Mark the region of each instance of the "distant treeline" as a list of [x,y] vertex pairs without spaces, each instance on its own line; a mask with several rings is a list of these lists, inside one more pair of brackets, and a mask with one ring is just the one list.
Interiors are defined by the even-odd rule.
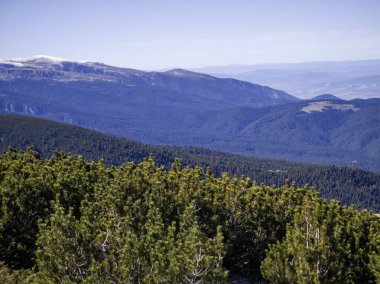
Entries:
[[151,152],[157,164],[169,169],[175,158],[181,158],[183,165],[198,166],[204,169],[209,168],[218,178],[226,171],[230,176],[245,176],[268,185],[282,186],[286,180],[301,186],[308,184],[316,188],[325,199],[337,199],[347,205],[353,204],[360,209],[369,209],[380,213],[380,175],[374,173],[353,168],[332,166],[313,165],[250,157],[208,150],[203,148],[191,147],[155,146],[138,143],[127,139],[110,136],[91,130],[57,122],[25,116],[3,115],[0,118],[0,150],[4,151],[9,148],[22,149],[32,147],[44,158],[51,157],[56,150],[83,156],[88,161],[92,160],[96,161],[102,158],[105,164],[119,166],[126,162],[133,161],[137,163],[148,157]]

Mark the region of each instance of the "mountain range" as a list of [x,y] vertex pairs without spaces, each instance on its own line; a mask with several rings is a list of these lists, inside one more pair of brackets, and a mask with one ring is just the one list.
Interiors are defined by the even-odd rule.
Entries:
[[316,62],[280,64],[233,65],[221,66],[212,66],[201,68],[191,69],[195,71],[208,74],[223,78],[234,78],[259,84],[266,85],[286,91],[301,98],[308,99],[324,93],[330,93],[347,100],[358,98],[379,98],[380,94],[379,90],[380,86],[380,60],[363,60],[359,61]]
[[354,166],[380,172],[380,99],[359,100],[345,101],[326,95],[309,100],[302,100],[282,91],[259,85],[234,79],[225,79],[181,69],[175,69],[164,72],[146,72],[133,69],[114,67],[99,63],[66,61],[58,58],[40,56],[29,59],[4,60],[0,64],[0,112],[26,114],[67,122],[115,135],[127,137],[147,143],[205,147],[242,154],[285,159],[296,161]]

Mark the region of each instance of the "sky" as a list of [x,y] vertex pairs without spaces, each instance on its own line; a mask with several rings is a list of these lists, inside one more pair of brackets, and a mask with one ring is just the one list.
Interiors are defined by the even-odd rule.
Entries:
[[100,62],[112,65],[147,70],[156,70],[175,67],[187,68],[217,65],[270,63],[375,59],[380,59],[380,0],[234,0],[150,0],[121,1],[115,0],[0,0],[0,59],[30,57],[36,55],[46,55],[60,57],[72,60]]

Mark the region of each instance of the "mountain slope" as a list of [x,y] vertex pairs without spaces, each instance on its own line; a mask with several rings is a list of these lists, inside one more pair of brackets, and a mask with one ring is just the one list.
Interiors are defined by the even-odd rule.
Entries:
[[[362,168],[380,172],[379,118],[380,106],[379,100],[355,101],[350,102],[333,100],[301,101],[281,91],[233,79],[220,79],[207,75],[180,69],[176,69],[165,72],[145,72],[137,70],[113,67],[98,63],[71,62],[54,58],[38,57],[30,59],[3,62],[0,66],[0,112],[28,114],[74,124],[152,144],[169,144],[183,146],[199,146],[242,154],[317,163],[357,166]],[[309,107],[310,111],[302,111]]]
[[[9,61],[0,62],[0,70],[1,90],[9,100],[15,95],[20,94],[36,100],[43,98],[48,102],[58,102],[66,104],[78,97],[79,100],[87,97],[105,104],[104,98],[117,100],[126,106],[145,103],[143,104],[165,107],[175,106],[189,108],[196,107],[217,109],[234,106],[246,106],[255,107],[280,104],[299,100],[298,99],[278,90],[232,79],[220,79],[210,76],[179,69],[172,70],[167,72],[145,72],[137,70],[109,66],[99,63],[86,63],[51,60],[50,58],[38,57],[27,60]],[[34,92],[26,94],[24,87],[30,83],[35,88]],[[117,107],[111,103],[112,108]],[[75,97],[69,96],[75,94]]]
[[86,63],[66,61],[61,59],[46,57],[36,57],[31,59],[11,60],[0,62],[0,112],[30,114],[61,121],[68,122],[114,134],[126,136],[145,141],[160,143],[161,136],[165,137],[178,136],[177,131],[192,132],[199,122],[199,114],[213,110],[221,110],[226,108],[243,106],[256,107],[287,103],[300,100],[281,91],[233,79],[221,79],[184,70],[173,70],[166,72],[145,72],[132,69],[120,68],[97,63]]
[[107,164],[120,165],[129,161],[140,162],[152,152],[158,164],[169,168],[176,157],[182,158],[184,164],[193,166],[197,165],[204,168],[208,167],[219,177],[223,171],[231,175],[246,176],[269,185],[282,185],[286,179],[294,181],[301,186],[307,183],[316,187],[323,197],[338,199],[345,204],[355,204],[360,208],[365,208],[380,212],[380,175],[357,169],[332,166],[320,166],[242,156],[192,147],[154,146],[138,143],[127,139],[108,136],[98,132],[70,125],[32,117],[9,115],[0,115],[0,150],[4,151],[11,147],[18,149],[24,149],[29,146],[33,146],[43,157],[50,157],[55,150],[61,150],[67,153],[78,154],[89,160],[97,160],[102,156]]
[[[259,109],[237,108],[227,111],[210,113],[204,118],[205,124],[201,127],[211,133],[219,133],[219,139],[213,139],[221,145],[227,145],[229,151],[252,154],[257,156],[261,156],[320,163],[331,163],[343,165],[352,165],[370,169],[380,172],[380,99],[348,101],[336,100],[308,101],[280,106],[268,107]],[[204,146],[218,149],[219,145],[204,144]],[[235,137],[234,141],[230,142],[231,137]],[[226,137],[224,141],[222,137]]]

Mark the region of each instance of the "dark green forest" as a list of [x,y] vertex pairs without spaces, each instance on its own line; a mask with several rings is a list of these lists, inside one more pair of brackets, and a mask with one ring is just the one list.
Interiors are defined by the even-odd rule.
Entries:
[[140,162],[152,153],[157,164],[168,170],[176,158],[181,158],[184,165],[193,167],[198,166],[204,170],[209,169],[216,177],[220,177],[224,171],[231,177],[249,177],[255,179],[258,184],[263,183],[269,186],[274,185],[278,187],[282,186],[287,180],[301,187],[306,184],[312,185],[325,199],[338,199],[345,205],[354,205],[359,209],[369,209],[380,213],[380,174],[353,168],[322,165],[306,164],[250,157],[209,150],[204,148],[192,147],[158,146],[147,145],[122,138],[106,135],[102,133],[62,123],[26,116],[0,115],[0,150],[5,151],[10,148],[25,150],[28,147],[32,147],[44,158],[51,157],[55,151],[80,155],[87,161],[97,161],[102,158],[105,164],[119,166],[129,161]]
[[265,279],[271,283],[380,283],[380,218],[371,212],[341,205],[339,201],[328,201],[310,186],[297,187],[294,183],[285,183],[281,186],[265,186],[245,177],[231,177],[226,173],[217,177],[209,170],[185,166],[176,159],[169,170],[157,166],[153,158],[149,157],[140,163],[126,163],[118,167],[105,165],[104,161],[90,162],[81,157],[56,153],[49,159],[42,159],[37,152],[30,149],[23,152],[10,150],[0,156],[0,283],[226,283],[235,275],[241,275],[255,281]]

